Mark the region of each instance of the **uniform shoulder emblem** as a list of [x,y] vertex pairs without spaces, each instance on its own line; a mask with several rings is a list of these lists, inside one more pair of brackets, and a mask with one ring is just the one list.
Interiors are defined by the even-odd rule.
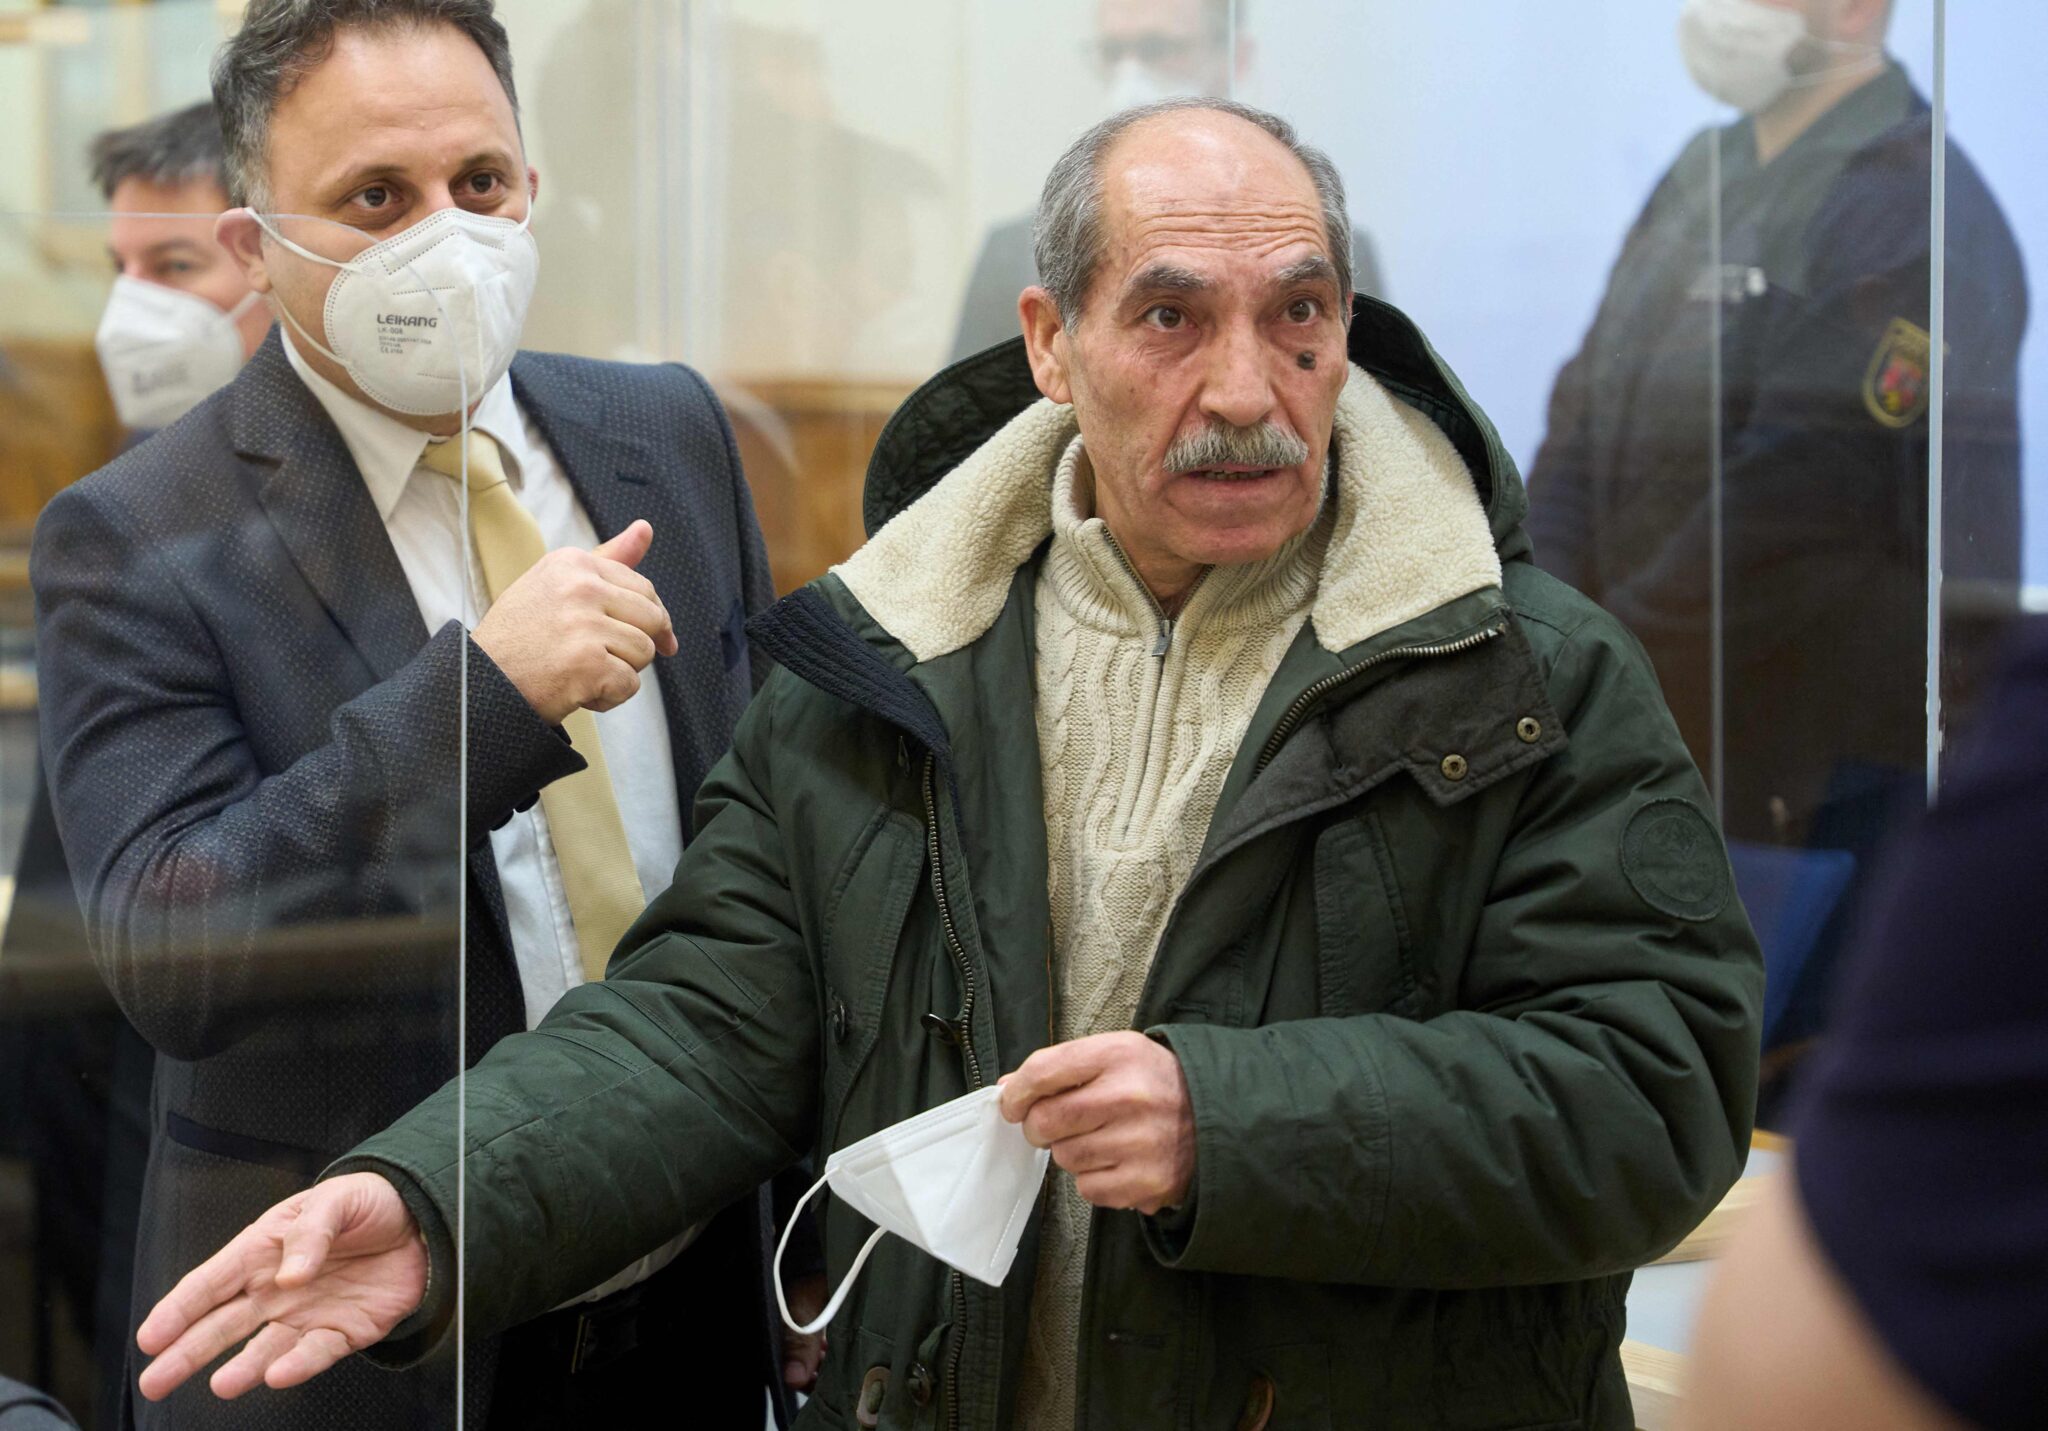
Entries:
[[1629,882],[1646,903],[1665,914],[1687,921],[1702,922],[1716,918],[1727,904],[1732,885],[1720,838],[1711,820],[1693,803],[1677,797],[1650,801],[1635,812],[1624,832],[1621,851],[1622,865]]
[[1882,425],[1897,429],[1909,427],[1925,413],[1929,405],[1932,373],[1932,341],[1929,332],[1900,317],[1892,321],[1874,353],[1864,383],[1864,400],[1871,415]]

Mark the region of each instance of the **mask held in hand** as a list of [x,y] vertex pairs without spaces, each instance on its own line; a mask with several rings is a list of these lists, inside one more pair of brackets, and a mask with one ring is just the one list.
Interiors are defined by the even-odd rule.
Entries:
[[786,1227],[776,1249],[774,1282],[782,1320],[794,1332],[807,1335],[824,1327],[837,1313],[883,1233],[895,1233],[945,1264],[991,1285],[1000,1285],[1008,1272],[1049,1163],[1050,1151],[1032,1146],[1020,1126],[1002,1119],[999,1089],[991,1085],[879,1131],[830,1155],[823,1176],[800,1199],[789,1224],[819,1190],[829,1184],[834,1194],[877,1225],[817,1320],[801,1327],[791,1318],[779,1269],[790,1231]]

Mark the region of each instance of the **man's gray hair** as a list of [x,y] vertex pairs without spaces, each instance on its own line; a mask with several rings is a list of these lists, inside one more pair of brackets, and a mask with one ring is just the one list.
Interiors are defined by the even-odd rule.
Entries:
[[250,0],[242,25],[217,54],[211,70],[212,89],[227,161],[228,190],[232,203],[269,208],[267,149],[270,123],[278,102],[329,55],[337,30],[452,25],[476,43],[490,62],[517,117],[518,107],[509,42],[504,27],[494,14],[494,0]]
[[159,185],[171,186],[202,180],[218,184],[224,193],[228,190],[223,141],[212,103],[202,101],[131,126],[103,131],[92,140],[89,151],[92,180],[109,201],[120,184],[135,177]]
[[1101,258],[1104,239],[1101,160],[1116,141],[1135,126],[1157,116],[1184,111],[1211,111],[1240,118],[1277,139],[1305,166],[1319,197],[1330,260],[1337,272],[1341,296],[1348,306],[1353,290],[1351,230],[1342,180],[1327,154],[1300,139],[1290,122],[1274,114],[1233,100],[1210,97],[1173,99],[1126,109],[1088,129],[1054,164],[1045,183],[1033,225],[1034,255],[1041,283],[1051,292],[1066,326],[1075,326]]

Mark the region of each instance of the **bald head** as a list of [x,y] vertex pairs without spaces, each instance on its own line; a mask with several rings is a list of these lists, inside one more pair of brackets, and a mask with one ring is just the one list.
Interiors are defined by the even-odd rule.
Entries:
[[1090,299],[1113,230],[1165,226],[1195,242],[1223,238],[1244,222],[1242,198],[1254,191],[1297,219],[1306,216],[1346,304],[1352,291],[1349,222],[1341,180],[1326,155],[1301,141],[1288,121],[1252,107],[1221,99],[1185,99],[1125,110],[1090,129],[1061,157],[1048,176],[1033,229],[1038,271],[1067,325],[1076,324]]

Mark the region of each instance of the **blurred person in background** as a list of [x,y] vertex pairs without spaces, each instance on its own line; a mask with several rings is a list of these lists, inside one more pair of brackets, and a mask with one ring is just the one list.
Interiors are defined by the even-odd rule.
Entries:
[[1699,1321],[1684,1423],[1695,1431],[1933,1431],[1966,1425],[1997,1431],[2036,1431],[2048,1417],[2048,982],[2041,957],[2048,906],[2041,865],[2048,846],[2048,623],[2033,620],[2015,646],[2014,660],[1943,773],[1941,800],[1885,863],[1882,881],[1846,957],[1841,998],[1795,1113],[1791,1172],[1753,1212],[1722,1259]]
[[[108,203],[107,248],[116,275],[95,343],[118,416],[131,444],[164,426],[232,379],[269,330],[272,314],[213,232],[228,203],[225,153],[213,105],[203,102],[96,136],[88,150],[93,180]],[[65,982],[67,1005],[7,1014],[18,1046],[19,1109],[36,1178],[45,1268],[59,1285],[94,1355],[94,1425],[120,1426],[136,1222],[147,1153],[151,1050],[110,1000],[73,1007],[96,979]],[[35,778],[0,949],[41,980],[90,959],[76,896],[40,768]]]
[[[158,1052],[134,1288],[148,1306],[205,1250],[576,986],[599,981],[614,943],[681,854],[683,810],[761,676],[742,626],[771,596],[761,544],[723,414],[698,375],[680,366],[628,366],[518,351],[539,258],[525,227],[539,178],[524,160],[508,41],[489,0],[254,0],[212,71],[234,204],[216,230],[243,282],[283,320],[225,388],[46,506],[33,542],[45,766],[95,958],[122,1009]],[[469,1426],[644,1424],[684,1386],[705,1424],[758,1424],[785,1372],[770,1334],[756,1194],[751,1186],[672,1236],[641,1246],[504,1338],[471,1338],[462,1370]],[[399,1375],[358,1365],[321,1386],[224,1403],[200,1388],[134,1409],[145,1429],[452,1426],[458,1389],[452,1360]]]
[[[1250,0],[1095,0],[1092,61],[1103,86],[1103,114],[1165,99],[1232,96],[1253,70],[1256,42],[1246,29]],[[1040,283],[1032,243],[1032,216],[1027,213],[997,226],[984,238],[964,295],[951,355],[956,361],[1019,335],[1018,299],[1023,290]],[[1350,236],[1353,280],[1360,295],[1386,296],[1375,248],[1363,229],[1354,227]]]
[[[1790,1054],[1819,1027],[1833,954],[1877,847],[1901,805],[1924,794],[1927,620],[1932,112],[1885,46],[1893,0],[1684,0],[1678,38],[1695,82],[1744,116],[1695,136],[1660,182],[1625,242],[1582,348],[1556,379],[1545,437],[1529,476],[1536,561],[1606,606],[1645,644],[1682,733],[1719,795],[1740,878],[1751,868],[1791,870],[1782,887],[1811,905],[1781,950],[1755,908],[1785,1009],[1764,1037]],[[2025,281],[2013,233],[1976,168],[1948,145],[1947,416],[1941,552],[1952,611],[1980,608],[1986,630],[2016,609],[2020,534],[2017,360],[2026,318]],[[1960,617],[1947,622],[1946,694],[1955,705],[1975,633]]]
[[[1025,338],[947,369],[898,410],[868,467],[868,544],[752,624],[777,666],[696,802],[697,834],[601,987],[584,988],[198,1265],[143,1323],[144,1389],[158,1395],[240,1344],[214,1385],[225,1395],[429,1355],[451,1329],[458,1211],[471,1240],[461,1287],[472,1336],[551,1304],[631,1248],[661,1239],[806,1153],[870,1167],[874,1200],[833,1197],[823,1221],[833,1269],[848,1276],[807,1426],[1026,1428],[1633,1425],[1619,1355],[1629,1270],[1677,1242],[1733,1182],[1749,1140],[1760,968],[1704,792],[1638,648],[1613,619],[1526,561],[1521,484],[1492,427],[1406,317],[1351,290],[1343,188],[1330,161],[1276,116],[1219,99],[1126,110],[1077,139],[1045,181]],[[887,1240],[855,1208],[886,1203],[930,1212]]]
[[274,317],[243,271],[214,236],[216,218],[229,207],[224,147],[212,102],[201,102],[134,126],[102,133],[91,145],[92,176],[109,204],[107,246],[117,276],[94,342],[119,416],[130,433],[145,434],[165,426],[232,379],[268,333]]

